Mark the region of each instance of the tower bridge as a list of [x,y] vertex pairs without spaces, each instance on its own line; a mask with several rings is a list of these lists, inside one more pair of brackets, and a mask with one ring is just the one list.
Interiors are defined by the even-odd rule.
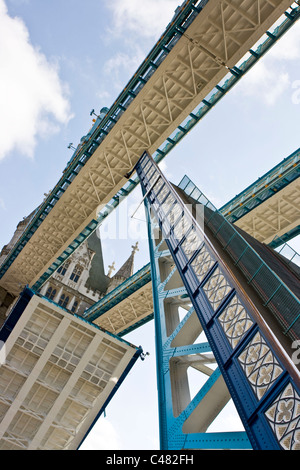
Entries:
[[[100,211],[114,203],[114,198],[127,182],[126,176],[132,169],[144,150],[161,155],[160,147],[166,142],[166,147],[174,145],[232,86],[292,25],[299,17],[298,7],[291,9],[291,1],[245,0],[238,7],[236,2],[215,0],[190,2],[184,3],[174,19],[103,119],[90,131],[88,139],[84,139],[55,187],[36,211],[26,231],[1,265],[0,286],[17,296],[25,285],[36,286],[48,270],[52,273],[97,226]],[[256,50],[250,49],[261,40]],[[281,17],[283,21],[272,29]],[[199,112],[193,113],[200,104]],[[191,116],[187,123],[183,122]]]
[[[124,341],[122,336],[153,318],[155,322],[161,449],[219,448],[297,449],[300,434],[299,415],[300,390],[299,371],[292,359],[292,341],[299,338],[299,271],[270,249],[299,234],[299,149],[217,211],[187,176],[177,187],[167,181],[155,164],[164,158],[299,18],[300,4],[284,0],[186,0],[152,50],[110,109],[102,110],[90,131],[80,142],[56,186],[30,217],[12,244],[2,252],[0,271],[1,293],[18,298],[0,332],[0,337],[7,349],[7,362],[2,364],[0,448],[65,449],[78,448],[93,422],[103,411],[137,359],[144,356],[142,350]],[[120,283],[79,317],[44,295],[43,286],[99,225],[138,184],[142,186],[149,230],[150,264]],[[208,433],[208,428],[232,397],[246,430],[241,433]],[[194,398],[190,396],[187,370],[191,367],[207,379]],[[188,200],[204,206],[204,230],[184,208]],[[283,424],[277,412],[289,400],[290,419]],[[185,312],[184,319],[179,319],[179,309]],[[197,342],[205,333],[205,341]],[[188,231],[181,230],[187,222]]]

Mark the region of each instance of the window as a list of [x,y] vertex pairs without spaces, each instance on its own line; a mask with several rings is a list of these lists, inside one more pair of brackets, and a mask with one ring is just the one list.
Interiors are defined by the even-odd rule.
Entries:
[[73,304],[72,308],[71,309],[72,313],[76,313],[78,307],[78,303],[76,300]]
[[79,279],[83,271],[83,267],[79,265],[76,265],[70,277],[70,279],[74,282],[78,282]]
[[69,301],[69,297],[67,296],[64,295],[66,294],[62,294],[59,301],[59,305],[65,308],[66,308]]
[[50,286],[47,290],[46,294],[45,295],[48,299],[53,300],[56,294],[56,289],[55,289],[51,287]]
[[70,261],[66,261],[65,263],[58,268],[57,273],[62,274],[60,275],[64,276],[67,270],[70,265]]

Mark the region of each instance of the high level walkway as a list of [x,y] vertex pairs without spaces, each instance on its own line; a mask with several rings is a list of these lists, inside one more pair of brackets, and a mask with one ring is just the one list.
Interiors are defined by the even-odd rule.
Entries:
[[260,241],[274,248],[298,235],[300,231],[300,149],[298,149],[234,198],[222,207],[220,211],[227,219]]

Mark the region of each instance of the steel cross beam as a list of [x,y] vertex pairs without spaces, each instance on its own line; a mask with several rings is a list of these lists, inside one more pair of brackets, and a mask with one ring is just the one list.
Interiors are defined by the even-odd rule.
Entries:
[[[256,305],[251,301],[242,285],[236,278],[228,267],[228,263],[222,259],[191,213],[186,210],[182,201],[175,190],[167,181],[151,157],[146,152],[137,164],[137,170],[146,199],[150,227],[153,214],[162,233],[163,240],[169,250],[198,317],[245,428],[253,449],[296,449],[300,434],[300,420],[298,410],[300,402],[300,376],[299,372],[264,320]],[[164,386],[161,395],[163,442],[168,440],[173,430],[167,424],[170,403],[166,400]],[[156,324],[158,341],[157,350],[159,361],[163,359],[163,340],[161,322],[156,319]],[[160,315],[157,288],[160,282],[154,278],[157,274],[152,265],[154,299],[156,303],[154,308],[156,317]],[[289,402],[289,412],[284,422],[281,417],[283,409]],[[158,368],[160,375],[164,369],[164,362],[158,362]],[[157,380],[163,380],[161,374]]]

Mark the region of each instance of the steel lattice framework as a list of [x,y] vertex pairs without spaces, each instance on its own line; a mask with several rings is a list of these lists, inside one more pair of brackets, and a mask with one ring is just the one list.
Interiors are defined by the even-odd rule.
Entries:
[[[259,273],[258,288],[265,303],[254,302],[242,276],[237,277],[229,261],[216,247],[215,242],[207,234],[207,226],[217,235],[222,230],[220,237],[233,259],[239,261],[250,248],[245,246],[243,238],[238,232],[228,232],[226,220],[209,205],[203,206],[202,219],[206,228],[202,229],[191,208],[187,209],[186,205],[149,155],[145,153],[136,166],[145,198],[150,234],[150,251],[152,268],[154,305],[157,337],[158,376],[159,392],[161,444],[163,449],[190,447],[192,441],[197,448],[202,446],[201,433],[203,427],[204,403],[212,404],[204,399],[202,389],[198,392],[202,397],[199,404],[197,395],[191,405],[187,400],[186,382],[181,368],[174,367],[173,361],[177,354],[176,348],[167,352],[166,345],[170,346],[175,337],[174,328],[178,327],[178,319],[164,304],[167,295],[161,292],[170,279],[164,277],[163,270],[159,268],[155,245],[159,246],[164,243],[170,253],[192,305],[196,312],[219,367],[223,378],[233,399],[253,449],[278,449],[297,450],[300,431],[299,405],[300,401],[300,374],[278,339],[269,328],[264,308],[274,302],[274,297],[281,288],[288,290],[283,284],[271,294],[270,289],[271,284],[262,280],[267,277],[268,265],[255,266],[255,251],[243,263],[247,270],[243,273],[250,284]],[[197,353],[193,361],[201,371],[201,366],[210,362],[208,351],[187,342],[185,355]],[[290,314],[290,303],[275,302],[279,318]],[[219,395],[213,399],[217,408],[226,401],[226,392],[219,383],[216,390]],[[205,373],[216,379],[217,373],[206,368]],[[206,448],[213,447],[208,435],[205,442]],[[283,420],[282,413],[288,403],[289,411]],[[299,300],[295,298],[296,306],[295,316],[299,311]],[[153,235],[155,228],[162,232],[158,237]],[[255,274],[247,272],[250,266],[255,269]],[[282,291],[281,298],[286,298]],[[177,291],[173,296],[180,295]]]

